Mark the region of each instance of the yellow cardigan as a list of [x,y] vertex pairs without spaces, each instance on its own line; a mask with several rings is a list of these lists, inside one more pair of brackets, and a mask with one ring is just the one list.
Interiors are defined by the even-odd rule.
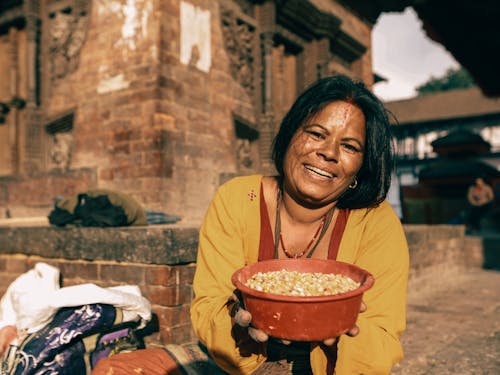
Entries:
[[[250,374],[265,361],[265,344],[257,345],[248,337],[239,337],[237,345],[231,333],[232,328],[228,301],[234,289],[230,279],[234,271],[248,264],[257,262],[259,249],[260,229],[260,188],[262,176],[254,175],[234,178],[223,185],[216,192],[207,212],[200,231],[197,264],[193,285],[194,299],[191,305],[191,318],[194,330],[200,340],[208,349],[214,359],[221,368],[231,374]],[[338,253],[337,260],[355,264],[371,272],[375,278],[375,285],[363,295],[367,310],[359,315],[357,322],[361,332],[355,337],[341,336],[338,347],[338,358],[336,364],[336,374],[389,374],[392,366],[404,356],[399,338],[406,325],[406,297],[409,262],[407,242],[399,219],[386,201],[376,208],[351,210]],[[326,374],[327,359],[322,350],[317,346],[311,353],[311,366],[315,375]]]

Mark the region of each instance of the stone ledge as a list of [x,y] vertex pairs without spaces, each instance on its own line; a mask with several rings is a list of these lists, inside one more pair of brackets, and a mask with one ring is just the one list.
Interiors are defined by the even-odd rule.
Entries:
[[[15,226],[4,226],[0,224],[0,254],[16,254],[35,255],[48,258],[61,258],[71,260],[98,260],[163,265],[176,265],[196,262],[199,228],[193,223],[181,223],[162,225],[98,228],[68,226],[60,228],[49,225]],[[424,225],[404,225],[410,251],[411,268],[420,271],[438,263],[456,264],[467,267],[477,267],[482,261],[482,244],[466,240],[463,226],[439,225],[432,226]]]
[[61,228],[49,226],[0,227],[0,254],[16,254],[35,255],[50,258],[61,258],[71,260],[106,260],[147,264],[174,265],[195,262],[196,258],[198,239],[198,228],[188,227],[173,224],[171,225],[158,225],[135,227],[91,228],[65,227]]

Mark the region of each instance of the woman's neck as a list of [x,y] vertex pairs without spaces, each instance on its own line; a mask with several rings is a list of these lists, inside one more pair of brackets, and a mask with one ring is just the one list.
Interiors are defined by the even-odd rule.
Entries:
[[281,206],[281,214],[283,219],[286,215],[286,220],[292,223],[299,224],[305,224],[305,225],[318,222],[327,214],[327,212],[335,206],[335,202],[331,203],[327,205],[316,208],[311,208],[301,204],[297,201],[285,191],[281,191],[281,198],[282,199]]

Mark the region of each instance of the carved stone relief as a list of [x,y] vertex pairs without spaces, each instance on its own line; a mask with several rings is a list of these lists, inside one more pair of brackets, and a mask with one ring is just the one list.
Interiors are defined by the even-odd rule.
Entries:
[[49,123],[45,127],[46,131],[50,136],[50,142],[48,151],[49,153],[50,167],[64,172],[69,170],[71,162],[74,140],[73,131],[74,112],[72,111],[64,115],[60,116]]
[[49,19],[49,52],[51,67],[51,80],[63,78],[69,73],[75,71],[78,65],[78,56],[85,39],[87,31],[88,17],[86,14],[74,15],[70,12],[64,11],[56,11]]
[[248,139],[244,139],[238,138],[236,144],[237,158],[237,162],[239,170],[252,168],[253,164],[254,164],[252,156],[250,140]]
[[261,136],[254,126],[238,118],[234,118],[234,126],[236,138],[235,148],[236,154],[236,159],[238,171],[245,173],[254,170],[258,167],[259,162],[258,151],[258,146],[256,141]]
[[233,10],[221,6],[221,20],[224,42],[229,58],[232,77],[244,87],[249,96],[253,98],[255,88],[254,77],[254,56],[253,52],[256,32],[255,27],[237,16]]
[[61,132],[53,134],[52,139],[53,141],[50,153],[51,160],[54,165],[56,169],[63,171],[69,170],[72,155],[73,145],[73,134],[70,132]]

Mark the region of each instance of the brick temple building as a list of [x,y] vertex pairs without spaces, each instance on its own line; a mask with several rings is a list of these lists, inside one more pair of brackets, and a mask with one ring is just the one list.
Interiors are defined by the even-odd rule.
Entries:
[[0,2],[0,217],[45,216],[52,207],[54,196],[67,196],[95,187],[118,190],[130,194],[147,208],[178,215],[187,221],[201,219],[215,189],[233,175],[272,171],[269,156],[271,142],[280,120],[299,92],[319,78],[336,73],[344,73],[372,85],[371,34],[373,23],[356,15],[339,1],[315,0],[264,1],[238,0],[135,0],[106,1],[102,0],[9,0]]

